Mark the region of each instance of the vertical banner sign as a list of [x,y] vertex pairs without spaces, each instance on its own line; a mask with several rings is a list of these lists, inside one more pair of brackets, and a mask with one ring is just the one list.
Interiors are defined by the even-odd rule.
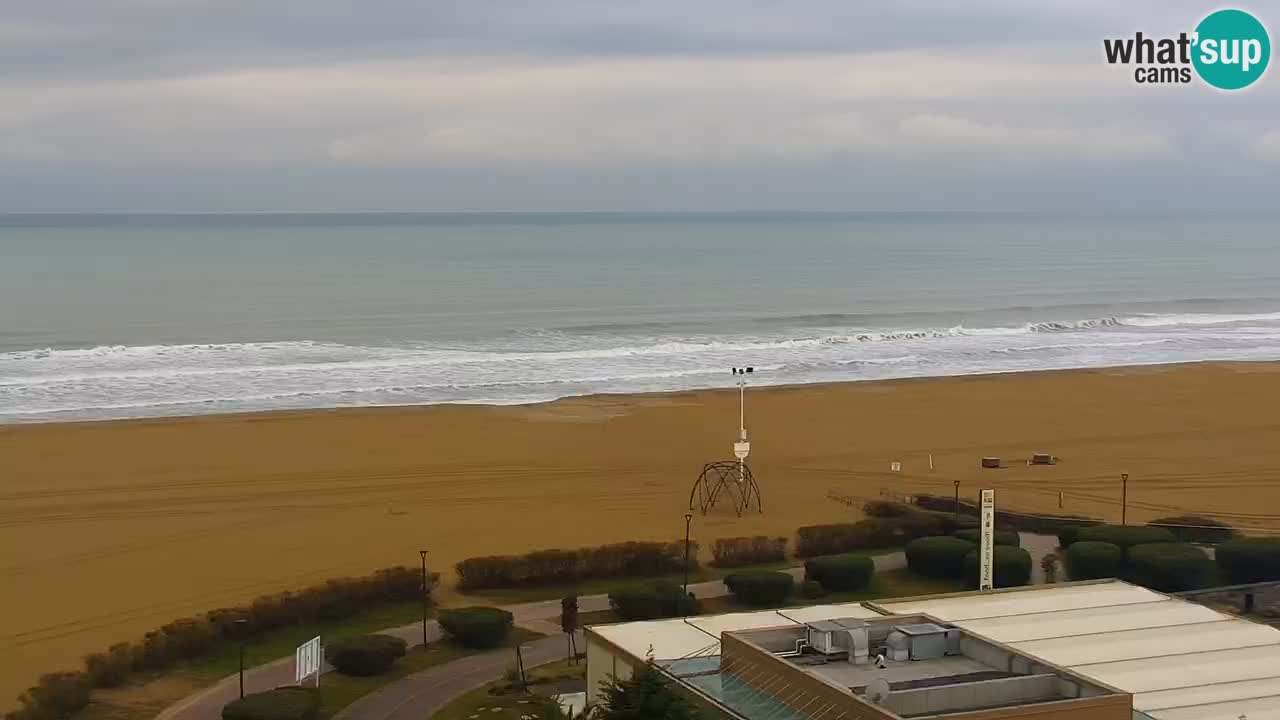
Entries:
[[295,681],[298,685],[302,685],[303,681],[314,674],[316,679],[316,687],[318,687],[321,670],[321,646],[320,637],[318,636],[297,647],[295,654]]
[[983,489],[981,493],[981,534],[979,590],[993,589],[993,558],[994,536],[994,505],[995,491],[991,489]]

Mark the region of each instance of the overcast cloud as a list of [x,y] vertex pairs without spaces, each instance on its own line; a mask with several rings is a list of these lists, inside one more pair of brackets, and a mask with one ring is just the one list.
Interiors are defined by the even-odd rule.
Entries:
[[895,2],[736,0],[697,2],[578,0],[0,0],[0,211],[456,210],[1273,208],[1280,170],[1280,84],[1274,69],[1247,91],[1227,94],[1199,85],[1139,86],[1126,69],[1103,62],[1102,38],[1186,31],[1217,5],[1188,1],[1083,2]]

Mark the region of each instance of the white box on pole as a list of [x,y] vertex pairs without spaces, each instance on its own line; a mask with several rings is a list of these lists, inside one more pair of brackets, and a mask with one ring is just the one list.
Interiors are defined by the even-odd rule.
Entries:
[[993,559],[994,537],[994,523],[995,513],[994,509],[995,491],[991,489],[983,489],[981,493],[981,514],[980,518],[981,526],[980,564],[979,590],[988,590],[993,588]]
[[299,686],[309,677],[314,674],[316,679],[316,688],[319,684],[319,677],[321,673],[322,658],[321,649],[321,640],[318,636],[297,647],[295,654],[295,681]]

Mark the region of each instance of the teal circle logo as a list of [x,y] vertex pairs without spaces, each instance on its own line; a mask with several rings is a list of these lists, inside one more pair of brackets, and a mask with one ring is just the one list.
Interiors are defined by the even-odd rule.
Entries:
[[1203,19],[1196,28],[1195,48],[1192,59],[1194,67],[1202,80],[1214,87],[1225,90],[1236,90],[1252,85],[1265,71],[1270,57],[1270,41],[1265,26],[1251,14],[1237,9],[1225,9],[1214,12]]

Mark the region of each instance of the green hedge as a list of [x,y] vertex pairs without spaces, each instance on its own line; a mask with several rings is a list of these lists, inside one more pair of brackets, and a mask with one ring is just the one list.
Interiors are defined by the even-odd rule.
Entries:
[[325,657],[335,670],[345,675],[358,676],[379,676],[389,670],[397,659],[405,655],[407,644],[405,640],[387,635],[371,634],[340,639],[331,643],[325,647]]
[[[542,550],[518,556],[491,556],[470,558],[455,564],[461,590],[469,590],[565,584],[586,579],[654,576],[679,572],[685,567],[685,542],[681,540],[672,542],[630,542],[567,550],[556,549]],[[698,549],[697,543],[689,542],[689,565],[695,568]]]
[[771,562],[780,562],[786,559],[787,537],[749,536],[716,539],[711,550],[714,558],[713,564],[718,567],[734,567]]
[[865,503],[863,507],[863,512],[866,517],[900,517],[918,510],[904,503],[895,501],[885,500],[872,500]]
[[[1008,545],[995,545],[992,549],[993,586],[997,588],[1022,586],[1029,584],[1032,570],[1032,560],[1029,552],[1021,548]],[[976,589],[979,585],[979,550],[973,548],[962,560],[964,578],[969,587]]]
[[962,578],[964,573],[963,562],[966,555],[975,549],[975,544],[959,538],[947,536],[917,538],[906,545],[905,552],[908,567],[912,571],[923,576],[942,578]]
[[631,584],[613,589],[608,594],[609,603],[611,608],[619,618],[627,621],[696,615],[700,612],[700,602],[684,593],[682,586],[667,582],[656,582],[649,584]]
[[726,576],[723,581],[738,602],[754,606],[773,606],[782,604],[790,595],[795,583],[794,577],[788,573],[771,571],[744,571]]
[[900,546],[914,539],[928,536],[947,535],[961,528],[961,521],[947,514],[912,509],[905,514],[893,516],[873,516],[854,523],[847,523],[806,526],[797,529],[795,552],[797,557],[805,558],[846,553],[852,551]]
[[1232,582],[1237,584],[1280,580],[1280,537],[1260,537],[1234,540],[1223,543],[1216,548],[1215,555],[1217,564]]
[[1176,592],[1208,587],[1214,584],[1214,563],[1199,547],[1181,543],[1150,543],[1131,546],[1125,554],[1125,580],[1164,592]]
[[1077,541],[1093,541],[1113,544],[1125,550],[1135,545],[1157,543],[1176,543],[1176,538],[1168,529],[1142,526],[1108,525],[1098,525],[1079,529],[1077,536]]
[[1232,527],[1216,519],[1202,516],[1188,515],[1161,518],[1148,522],[1147,526],[1164,528],[1173,533],[1178,541],[1211,544],[1216,544],[1232,540],[1240,535]]
[[[1080,516],[1014,512],[997,507],[995,514],[997,528],[1042,534],[1054,534],[1064,527],[1093,525],[1099,523],[1096,519]],[[923,494],[914,496],[915,505],[921,508],[950,513],[956,508],[953,496],[942,496]],[[971,500],[961,497],[959,507],[960,516],[977,516],[980,512],[979,507]]]
[[223,707],[221,715],[224,720],[314,720],[318,715],[320,704],[320,695],[318,689],[301,687],[282,687],[273,690],[247,695],[243,698],[232,701]]
[[510,612],[492,607],[475,606],[440,611],[438,619],[441,628],[457,643],[463,646],[473,648],[490,648],[498,646],[505,640],[513,625],[513,617]]
[[870,583],[875,570],[875,563],[870,557],[859,555],[839,555],[814,558],[805,562],[805,581],[817,581],[825,591],[849,591],[865,589]]
[[[1009,546],[1020,547],[1020,537],[1018,533],[1014,531],[1008,531],[998,530],[993,532],[993,538],[996,545],[1005,545]],[[955,531],[952,536],[977,544],[981,542],[981,529],[973,528],[975,529],[963,529]]]
[[1066,565],[1071,580],[1081,580],[1122,577],[1124,564],[1124,554],[1122,549],[1114,544],[1094,541],[1081,541],[1072,543],[1065,551]]
[[[261,596],[246,605],[216,609],[199,616],[178,619],[145,634],[140,641],[114,644],[104,651],[91,653],[84,657],[84,671],[51,673],[43,676],[19,698],[20,709],[10,714],[16,720],[47,720],[64,717],[89,703],[89,689],[121,686],[133,673],[160,672],[184,661],[209,655],[225,647],[225,643],[248,640],[281,627],[342,619],[372,607],[407,600],[421,601],[424,593],[421,570],[411,567],[390,567],[365,577],[337,578],[296,591]],[[428,597],[439,576],[433,572],[429,578]]]
[[805,580],[800,587],[800,595],[807,599],[815,600],[824,596],[826,591],[822,584],[815,580]]

